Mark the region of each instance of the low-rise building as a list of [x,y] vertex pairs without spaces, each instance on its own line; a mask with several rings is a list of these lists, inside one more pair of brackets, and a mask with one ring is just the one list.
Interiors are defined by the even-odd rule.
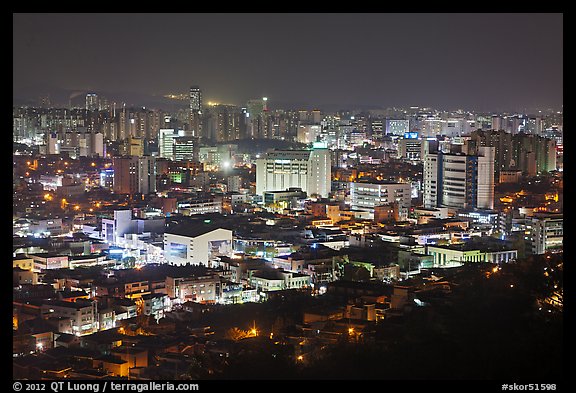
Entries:
[[266,269],[268,270],[263,270],[253,273],[249,281],[251,286],[262,291],[273,291],[289,289],[305,288],[310,286],[311,281],[308,275],[280,270]]
[[465,263],[487,262],[490,263],[507,263],[517,259],[518,251],[505,242],[498,243],[494,241],[489,244],[483,244],[480,242],[469,241],[464,243],[448,245],[428,245],[426,251],[427,255],[432,255],[434,259],[433,267],[443,267],[460,266]]
[[129,362],[123,359],[119,356],[109,355],[103,355],[93,360],[93,366],[94,368],[103,370],[107,372],[112,376],[119,377],[127,377],[129,373]]
[[20,254],[13,257],[13,268],[20,268],[24,270],[33,270],[34,268],[34,259],[30,257],[23,254]]
[[28,254],[34,261],[34,271],[41,272],[39,271],[53,269],[69,268],[69,259],[68,255],[61,255],[57,253],[37,253],[35,254]]
[[219,276],[215,274],[207,276],[177,277],[166,277],[166,288],[167,294],[174,302],[181,303],[188,301],[207,303],[213,303],[218,302],[220,296],[221,286],[221,281]]
[[171,307],[171,302],[169,296],[164,294],[148,294],[141,297],[144,303],[143,311],[145,315],[151,315],[157,320],[163,318],[166,312],[170,311]]
[[92,300],[79,300],[75,302],[69,302],[58,300],[47,300],[42,303],[41,310],[42,314],[46,317],[62,317],[69,318],[72,322],[72,331],[66,331],[62,333],[69,333],[81,336],[91,334],[98,331],[98,324],[97,303]]

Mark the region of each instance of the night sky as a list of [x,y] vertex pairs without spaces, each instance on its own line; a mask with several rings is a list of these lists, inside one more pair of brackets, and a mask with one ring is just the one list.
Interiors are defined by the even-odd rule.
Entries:
[[144,97],[186,92],[190,85],[200,85],[205,99],[244,106],[247,99],[269,96],[270,107],[293,106],[353,108],[357,107],[428,106],[441,109],[463,109],[480,111],[529,110],[537,108],[561,109],[563,76],[563,14],[345,14],[13,14],[13,101],[37,100],[39,95],[50,93],[53,101],[61,97],[94,91],[109,97],[121,96],[137,105]]

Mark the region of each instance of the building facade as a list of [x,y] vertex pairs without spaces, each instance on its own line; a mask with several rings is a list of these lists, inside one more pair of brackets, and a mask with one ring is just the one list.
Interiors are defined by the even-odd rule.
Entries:
[[267,153],[265,157],[257,159],[256,164],[256,194],[263,195],[265,191],[283,191],[290,188],[299,188],[310,196],[315,194],[327,198],[331,191],[331,164],[329,151],[324,144],[316,144],[312,150],[299,150],[282,151],[278,150]]
[[548,214],[546,215],[539,215],[531,218],[530,221],[530,238],[529,238],[532,254],[543,254],[547,252],[557,252],[563,249],[563,214]]
[[150,156],[137,157],[133,156],[129,157],[113,157],[114,178],[113,183],[113,192],[123,194],[133,194],[138,193],[143,194],[147,194],[156,192],[156,173],[155,158]]
[[219,228],[204,228],[200,227],[192,228],[180,228],[168,229],[164,235],[164,256],[169,264],[180,265],[188,264],[210,266],[212,261],[219,256],[232,256],[232,231],[227,229]]
[[423,196],[425,208],[447,207],[459,209],[470,209],[474,208],[491,210],[494,206],[494,147],[479,147],[477,155],[435,153],[426,154],[424,165],[423,185],[424,191]]
[[354,210],[360,210],[369,212],[373,220],[375,207],[390,204],[396,202],[403,213],[401,216],[407,216],[409,210],[411,205],[411,185],[407,183],[396,183],[376,182],[372,183],[364,182],[350,182],[350,194],[351,208]]

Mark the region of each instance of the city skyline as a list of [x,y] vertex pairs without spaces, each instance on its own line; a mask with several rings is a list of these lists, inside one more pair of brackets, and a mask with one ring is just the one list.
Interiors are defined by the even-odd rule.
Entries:
[[249,99],[268,96],[272,107],[316,107],[323,109],[406,106],[417,106],[478,111],[518,111],[551,108],[562,109],[562,14],[136,14],[14,14],[13,103],[32,103],[48,93],[55,104],[61,104],[71,97],[94,92],[134,105],[176,105],[161,96],[171,93],[185,93],[193,85],[201,86],[206,102],[213,101],[242,105]]

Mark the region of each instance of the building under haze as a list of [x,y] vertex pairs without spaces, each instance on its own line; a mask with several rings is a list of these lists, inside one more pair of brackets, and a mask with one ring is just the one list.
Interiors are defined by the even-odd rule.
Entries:
[[189,123],[192,136],[198,137],[202,137],[202,119],[203,119],[202,114],[203,106],[202,97],[202,93],[201,89],[197,86],[192,86],[190,89],[190,100],[189,104],[190,114]]
[[197,162],[199,159],[199,138],[186,136],[180,136],[173,139],[173,154],[174,160],[179,161],[189,160]]
[[478,147],[478,155],[468,155],[461,153],[444,153],[440,151],[427,154],[424,161],[424,185],[424,208],[448,207],[458,209],[494,209],[494,147]]
[[86,104],[85,106],[86,110],[91,111],[95,111],[99,109],[99,102],[97,94],[92,93],[88,93],[87,95],[86,93]]
[[264,157],[257,159],[256,164],[256,191],[257,195],[263,195],[265,191],[282,191],[292,188],[299,188],[310,196],[316,194],[327,198],[331,190],[331,167],[330,152],[324,143],[315,143],[311,150],[277,150],[266,153]]
[[202,92],[199,86],[192,86],[190,89],[190,110],[191,112],[195,112],[197,113],[202,111]]

